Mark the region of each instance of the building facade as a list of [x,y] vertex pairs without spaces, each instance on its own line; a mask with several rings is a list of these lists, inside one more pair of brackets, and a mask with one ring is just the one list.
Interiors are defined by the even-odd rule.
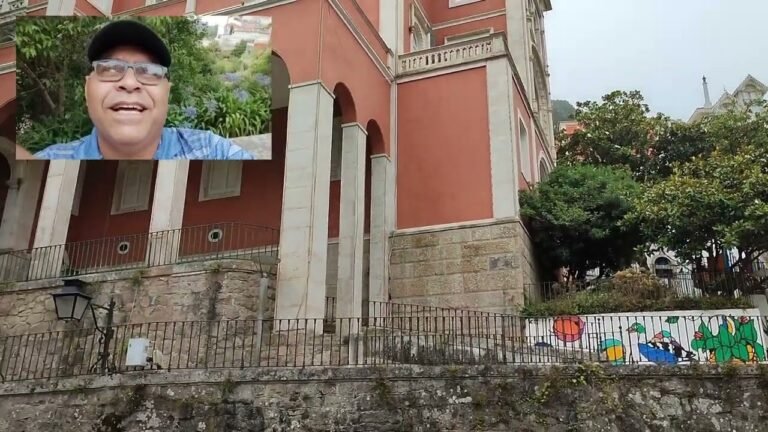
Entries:
[[272,160],[223,162],[185,161],[134,162],[120,161],[12,161],[15,103],[14,42],[0,44],[0,80],[3,163],[0,169],[5,184],[0,242],[8,281],[57,280],[63,267],[79,274],[112,271],[128,264],[173,264],[188,256],[273,246],[278,250],[274,318],[322,318],[328,296],[337,298],[336,316],[362,316],[365,301],[395,301],[509,312],[523,303],[524,285],[538,280],[529,236],[519,217],[518,191],[529,188],[554,166],[555,156],[543,15],[552,8],[548,0],[199,0],[34,0],[14,3],[13,13],[36,15],[100,15],[125,17],[143,15],[252,15],[272,17],[273,89]]

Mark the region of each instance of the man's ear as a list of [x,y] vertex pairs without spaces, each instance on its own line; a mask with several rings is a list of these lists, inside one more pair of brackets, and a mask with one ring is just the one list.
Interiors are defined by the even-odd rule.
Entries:
[[90,74],[85,77],[84,86],[84,92],[86,104],[88,101],[88,95],[87,86],[90,78]]

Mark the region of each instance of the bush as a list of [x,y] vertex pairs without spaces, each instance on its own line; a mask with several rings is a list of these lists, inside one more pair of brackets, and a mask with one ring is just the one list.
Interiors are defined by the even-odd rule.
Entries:
[[249,85],[245,88],[224,86],[215,92],[211,92],[193,100],[183,107],[172,107],[169,111],[167,126],[183,127],[208,130],[224,137],[231,138],[261,134],[266,133],[270,128],[271,112],[271,98],[269,87]]
[[598,282],[586,289],[580,291],[567,293],[551,301],[527,305],[521,310],[524,316],[550,316],[634,312],[668,311],[673,310],[709,310],[735,308],[739,309],[754,307],[746,297],[720,296],[702,296],[694,297],[678,296],[657,278],[647,271],[625,270],[619,272],[610,279]]

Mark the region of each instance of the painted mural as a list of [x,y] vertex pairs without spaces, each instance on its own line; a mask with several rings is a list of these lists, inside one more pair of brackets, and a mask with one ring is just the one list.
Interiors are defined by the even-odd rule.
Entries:
[[[766,342],[768,338],[768,319],[760,318],[758,309],[730,310],[649,312],[636,314],[611,314],[551,317],[526,319],[526,335],[530,344],[540,350],[549,350],[560,356],[576,359],[605,361],[617,365],[638,363],[669,364],[713,363],[746,363],[766,362]],[[550,354],[548,358],[557,359]]]

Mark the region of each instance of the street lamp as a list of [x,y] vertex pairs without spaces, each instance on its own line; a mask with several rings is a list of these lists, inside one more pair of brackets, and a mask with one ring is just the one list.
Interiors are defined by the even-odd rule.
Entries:
[[[86,309],[90,308],[96,329],[101,335],[99,342],[101,346],[101,350],[96,363],[91,366],[90,370],[93,371],[98,364],[100,364],[101,372],[107,371],[107,363],[109,356],[109,347],[113,335],[112,324],[115,306],[115,302],[112,298],[107,306],[102,306],[91,302],[92,298],[82,292],[87,283],[79,279],[64,279],[64,287],[60,292],[52,294],[58,319],[66,321],[80,321],[84,316]],[[106,325],[104,329],[99,327],[96,312],[96,308],[106,311]]]

